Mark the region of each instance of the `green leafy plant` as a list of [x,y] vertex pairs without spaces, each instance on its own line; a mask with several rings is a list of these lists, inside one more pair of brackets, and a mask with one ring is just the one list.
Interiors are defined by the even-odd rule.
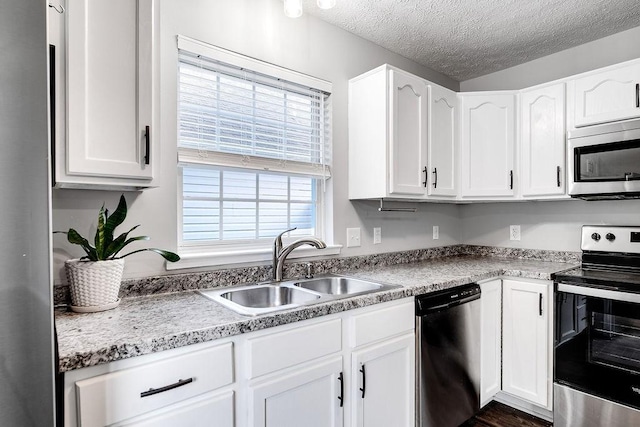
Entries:
[[128,245],[134,242],[144,240],[149,240],[149,236],[141,236],[129,237],[130,233],[141,225],[136,225],[126,232],[121,234],[114,239],[114,232],[117,226],[123,223],[127,214],[127,207],[124,195],[121,195],[118,206],[110,216],[108,211],[103,204],[99,212],[96,234],[93,247],[88,240],[80,235],[75,229],[71,228],[66,232],[62,231],[57,231],[54,233],[59,233],[66,234],[69,242],[81,246],[86,255],[80,259],[94,261],[118,259],[126,257],[133,254],[145,251],[151,251],[159,254],[168,261],[173,262],[180,260],[180,257],[175,253],[155,248],[145,248],[132,251],[123,255],[119,255],[122,250]]

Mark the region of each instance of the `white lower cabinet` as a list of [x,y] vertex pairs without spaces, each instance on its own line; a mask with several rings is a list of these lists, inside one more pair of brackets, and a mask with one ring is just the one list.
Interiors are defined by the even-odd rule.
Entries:
[[252,420],[249,424],[256,427],[338,427],[343,425],[343,411],[342,404],[344,389],[343,364],[341,356],[335,356],[326,361],[313,363],[294,368],[286,372],[279,372],[270,376],[259,383],[250,387],[250,393]]
[[550,356],[551,344],[550,323],[552,306],[550,296],[552,286],[547,282],[538,283],[509,280],[503,280],[503,360],[502,383],[503,391],[544,407],[550,407],[551,403],[550,385],[552,381]]
[[[190,399],[214,391],[230,391],[227,387],[234,382],[233,361],[233,343],[227,342],[221,344],[200,346],[180,351],[172,351],[163,358],[153,355],[147,363],[125,360],[118,363],[87,369],[89,376],[85,378],[76,378],[83,373],[74,371],[66,376],[67,385],[65,389],[66,403],[66,425],[71,426],[76,425],[84,427],[116,425],[145,425],[147,421],[138,423],[135,418],[143,415],[147,417],[165,419],[164,425],[169,425],[170,415],[155,413],[179,402],[188,404],[180,410],[192,417],[199,413],[213,413],[224,419],[233,418],[233,405],[229,413],[218,413],[229,409],[228,405],[215,405],[211,403],[189,405]],[[99,375],[90,375],[97,371]],[[73,410],[77,401],[77,407]]]
[[501,389],[501,368],[502,356],[501,352],[502,326],[502,282],[499,278],[480,284],[481,290],[481,370],[480,393],[480,406],[482,407],[489,403]]
[[[174,427],[178,426],[201,427],[207,427],[214,425],[217,427],[234,427],[234,392],[228,391],[219,395],[209,393],[197,398],[191,399],[184,403],[176,404],[161,410],[155,411],[148,415],[112,425],[115,427]],[[214,424],[211,420],[215,420]]]
[[[348,426],[411,426],[414,418],[414,300],[409,298],[293,323],[207,343],[199,344],[77,370],[66,373],[64,387],[65,427],[118,426],[222,426],[286,427],[301,426],[333,427]],[[364,399],[360,389],[365,389]]]
[[481,407],[496,399],[540,415],[552,410],[552,375],[553,371],[552,344],[552,309],[551,298],[553,291],[552,281],[532,280],[514,280],[490,280],[480,284],[482,293],[481,300]]
[[413,334],[406,334],[401,337],[364,348],[353,353],[351,367],[352,391],[352,426],[363,427],[412,426],[415,418],[414,412],[415,362],[415,339]]

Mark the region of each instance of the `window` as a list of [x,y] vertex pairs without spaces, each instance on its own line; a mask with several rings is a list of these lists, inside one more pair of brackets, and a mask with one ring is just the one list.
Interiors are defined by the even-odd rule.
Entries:
[[231,247],[242,248],[270,247],[274,237],[284,230],[297,227],[292,236],[323,236],[324,187],[330,175],[330,97],[327,90],[313,88],[312,83],[328,84],[319,80],[194,41],[180,36],[178,62],[178,152],[181,202],[180,221],[180,245],[182,251],[213,251]]

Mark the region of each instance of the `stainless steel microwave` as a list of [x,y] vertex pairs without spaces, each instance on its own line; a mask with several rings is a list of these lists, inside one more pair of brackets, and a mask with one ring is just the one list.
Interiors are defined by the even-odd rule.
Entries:
[[582,128],[568,133],[568,192],[571,197],[592,200],[640,198],[640,119]]

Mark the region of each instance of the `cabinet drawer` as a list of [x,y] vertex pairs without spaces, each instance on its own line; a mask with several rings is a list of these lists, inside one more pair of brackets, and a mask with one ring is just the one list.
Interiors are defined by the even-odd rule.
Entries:
[[229,390],[221,394],[208,393],[150,413],[145,415],[116,424],[112,427],[173,427],[178,426],[201,427],[208,427],[212,426],[212,420],[215,420],[215,427],[234,427],[234,392]]
[[404,332],[414,330],[415,326],[415,313],[414,301],[412,298],[410,301],[389,307],[383,308],[360,315],[354,316],[352,326],[352,332],[351,347],[357,347],[400,334]]
[[126,369],[76,382],[79,426],[104,426],[155,410],[229,384],[233,382],[233,343],[218,346],[189,353],[135,368]]
[[296,328],[254,339],[248,340],[249,354],[249,378],[253,378],[281,369],[328,355],[342,350],[341,318]]

